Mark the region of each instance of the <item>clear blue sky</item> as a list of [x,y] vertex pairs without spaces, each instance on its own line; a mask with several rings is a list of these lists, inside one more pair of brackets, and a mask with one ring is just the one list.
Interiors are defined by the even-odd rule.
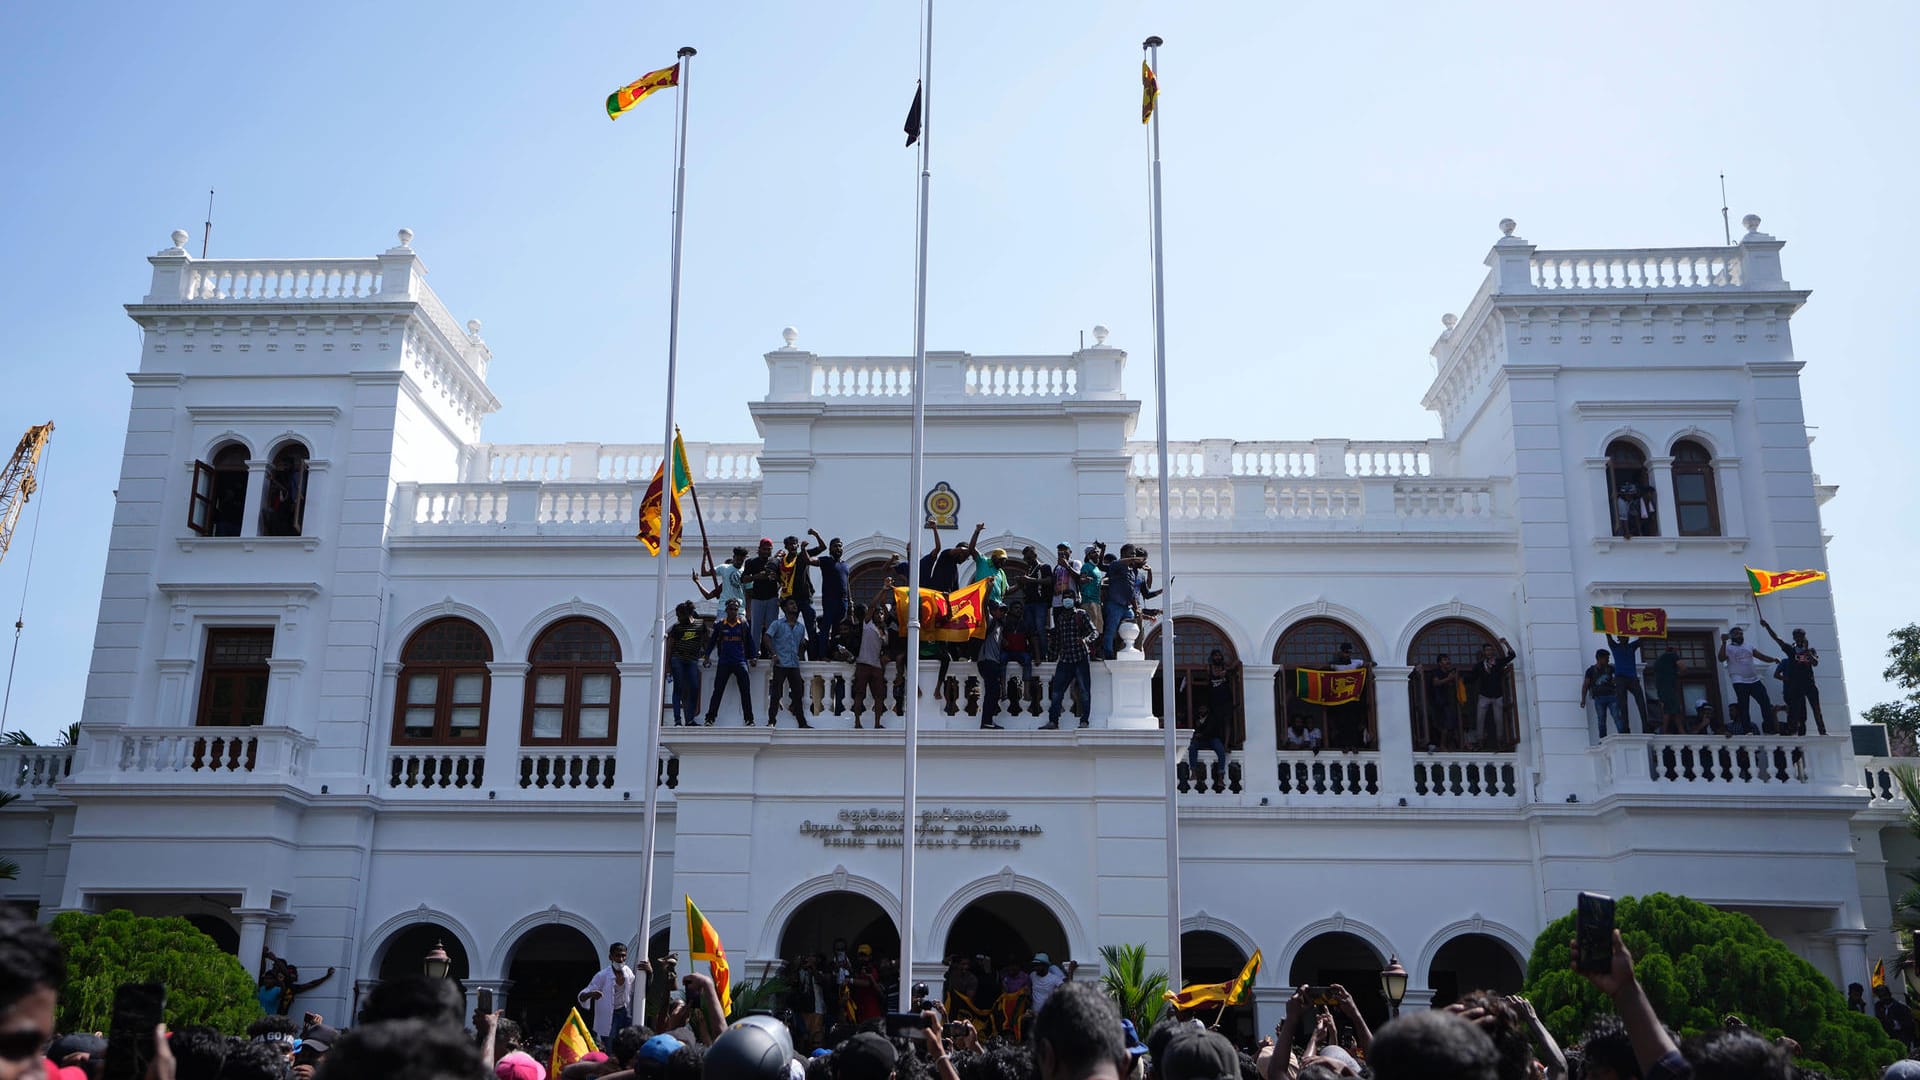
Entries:
[[[930,348],[1064,353],[1096,322],[1135,357],[1130,387],[1150,391],[1143,134],[1137,118],[1139,41],[1163,35],[1171,427],[1176,438],[1429,437],[1439,427],[1419,406],[1441,313],[1465,306],[1502,215],[1541,247],[1713,244],[1722,239],[1716,173],[1727,172],[1734,220],[1752,210],[1784,241],[1788,278],[1816,294],[1794,325],[1817,469],[1843,493],[1825,512],[1854,707],[1891,695],[1878,677],[1888,629],[1920,617],[1909,559],[1920,524],[1911,473],[1916,327],[1915,131],[1920,129],[1920,4],[1739,3],[1398,5],[948,1],[937,14]],[[600,106],[608,91],[695,45],[680,420],[694,439],[751,439],[744,399],[765,392],[761,356],[792,323],[804,348],[844,354],[910,352],[914,158],[899,133],[915,75],[916,4],[888,3],[576,4],[12,4],[0,6],[0,36],[13,44],[0,78],[6,256],[0,263],[0,439],[50,417],[58,422],[10,722],[43,737],[79,716],[138,335],[119,307],[146,292],[149,255],[179,226],[199,237],[207,187],[218,187],[213,256],[369,256],[405,225],[457,317],[483,319],[502,409],[485,426],[493,441],[655,439],[666,305],[671,96],[611,124]],[[26,563],[23,539],[0,567],[0,615],[16,612]]]

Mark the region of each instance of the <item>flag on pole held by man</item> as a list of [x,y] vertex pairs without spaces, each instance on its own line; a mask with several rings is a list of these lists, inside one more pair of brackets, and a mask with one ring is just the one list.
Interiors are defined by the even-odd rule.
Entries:
[[1150,122],[1157,101],[1158,92],[1157,78],[1154,72],[1147,62],[1143,60],[1142,65],[1142,83],[1143,89],[1142,112],[1142,124]]
[[717,1021],[723,1024],[732,1011],[730,988],[730,968],[719,936],[688,894],[685,900],[689,931],[690,955],[692,962],[707,961],[723,1014]]
[[[985,636],[986,600],[990,579],[980,579],[952,593],[922,588],[920,594],[921,638],[927,642],[961,642]],[[896,586],[894,590],[896,616],[902,633],[906,631],[910,592],[907,587]]]
[[673,445],[673,475],[671,497],[665,491],[665,463],[657,469],[644,497],[639,516],[639,530],[636,537],[653,555],[659,555],[661,544],[662,502],[668,503],[668,522],[667,545],[670,556],[680,554],[683,519],[679,500],[692,486],[691,475],[681,434],[676,430]]
[[616,119],[656,91],[678,85],[681,65],[677,64],[651,72],[610,94],[606,100],[606,108],[610,119]]
[[597,1050],[590,1028],[580,1016],[577,1008],[572,1008],[555,1039],[550,1058],[549,1076],[558,1076],[565,1066],[582,1060],[584,1056]]
[[1229,1006],[1243,1000],[1262,961],[1261,951],[1256,949],[1236,978],[1226,982],[1210,984],[1195,984],[1184,987],[1177,993],[1169,991],[1164,994],[1165,1000],[1177,1010],[1189,1011],[1205,1004],[1214,1003]]
[[1591,606],[1593,632],[1619,637],[1640,637],[1663,638],[1667,636],[1667,618],[1665,609],[1600,606]]
[[1367,673],[1365,668],[1346,670],[1317,670],[1301,668],[1296,670],[1295,694],[1304,701],[1318,705],[1343,705],[1359,700],[1364,689]]
[[1827,579],[1828,574],[1815,570],[1805,570],[1771,571],[1761,570],[1748,566],[1745,570],[1752,593],[1757,597],[1798,587],[1802,585]]

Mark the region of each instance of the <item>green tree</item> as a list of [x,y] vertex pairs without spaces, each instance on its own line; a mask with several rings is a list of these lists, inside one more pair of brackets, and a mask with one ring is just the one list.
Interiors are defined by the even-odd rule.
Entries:
[[[1768,1037],[1787,1034],[1801,1044],[1803,1064],[1842,1077],[1876,1077],[1884,1066],[1906,1055],[1872,1017],[1847,1010],[1843,996],[1824,976],[1744,914],[1722,911],[1687,898],[1658,893],[1617,901],[1616,924],[1635,960],[1635,972],[1660,1019],[1684,1036],[1718,1028],[1726,1014],[1735,1014]],[[1575,1042],[1594,1017],[1612,1011],[1611,1002],[1570,966],[1574,915],[1552,921],[1537,939],[1530,960],[1526,994],[1549,1029],[1564,1043]]]
[[1912,734],[1920,733],[1920,623],[1911,623],[1888,633],[1892,644],[1888,650],[1889,665],[1882,672],[1884,678],[1894,683],[1906,692],[1900,700],[1877,704],[1863,711],[1863,720]]
[[167,986],[166,1022],[173,1027],[200,1023],[236,1035],[261,1015],[253,979],[241,962],[181,917],[148,918],[117,910],[102,914],[70,912],[56,916],[50,927],[65,949],[69,974],[62,992],[58,1023],[60,1031],[106,1030],[109,1024],[115,988],[125,982],[156,982]]
[[1102,987],[1108,993],[1123,1018],[1132,1021],[1140,1038],[1144,1039],[1149,1030],[1161,1017],[1166,1007],[1165,994],[1168,989],[1168,976],[1165,970],[1146,971],[1146,949],[1144,945],[1100,946],[1103,964]]
[[746,981],[729,988],[735,1018],[756,1010],[780,1011],[791,989],[787,981],[778,976],[770,976],[757,981]]

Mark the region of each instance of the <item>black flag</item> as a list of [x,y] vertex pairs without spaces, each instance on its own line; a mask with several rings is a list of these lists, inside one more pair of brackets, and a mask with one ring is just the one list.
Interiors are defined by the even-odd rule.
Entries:
[[904,125],[904,130],[906,134],[906,145],[911,146],[919,139],[921,131],[921,91],[917,84],[915,95]]

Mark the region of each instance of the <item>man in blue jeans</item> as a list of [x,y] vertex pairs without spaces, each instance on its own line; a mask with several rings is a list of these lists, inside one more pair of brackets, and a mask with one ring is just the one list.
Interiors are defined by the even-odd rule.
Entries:
[[1589,698],[1593,700],[1598,721],[1599,737],[1603,739],[1608,735],[1607,727],[1608,717],[1611,712],[1619,734],[1627,733],[1627,725],[1623,716],[1617,711],[1615,673],[1608,650],[1601,649],[1595,651],[1595,663],[1585,670],[1581,692],[1580,703],[1583,709]]
[[706,628],[695,619],[695,604],[691,601],[684,601],[676,607],[677,621],[668,633],[670,674],[673,682],[672,705],[674,726],[690,726],[698,722],[701,673],[699,662],[705,642]]
[[1224,719],[1216,719],[1208,706],[1201,705],[1202,712],[1194,726],[1186,757],[1192,783],[1197,790],[1206,790],[1207,786],[1199,765],[1199,754],[1203,748],[1212,750],[1217,760],[1213,789],[1217,791],[1225,789],[1229,751],[1225,740],[1226,730]]
[[1136,605],[1142,600],[1160,595],[1160,591],[1144,588],[1139,571],[1146,561],[1145,551],[1134,545],[1123,544],[1118,555],[1110,560],[1105,570],[1105,594],[1102,617],[1101,640],[1101,656],[1109,660],[1115,656],[1115,644],[1118,625],[1134,617]]
[[747,726],[754,725],[753,708],[746,669],[757,664],[749,623],[741,617],[738,601],[728,599],[725,605],[724,619],[716,626],[705,650],[702,665],[711,663],[712,654],[718,649],[720,662],[713,693],[708,704],[704,722],[709,727],[715,723],[720,704],[730,678],[737,681],[743,716]]
[[1049,718],[1043,729],[1058,729],[1064,701],[1070,685],[1077,686],[1081,702],[1076,711],[1079,727],[1088,727],[1091,701],[1089,645],[1095,635],[1085,612],[1077,607],[1058,609],[1052,633],[1052,643],[1056,667],[1051,680]]

